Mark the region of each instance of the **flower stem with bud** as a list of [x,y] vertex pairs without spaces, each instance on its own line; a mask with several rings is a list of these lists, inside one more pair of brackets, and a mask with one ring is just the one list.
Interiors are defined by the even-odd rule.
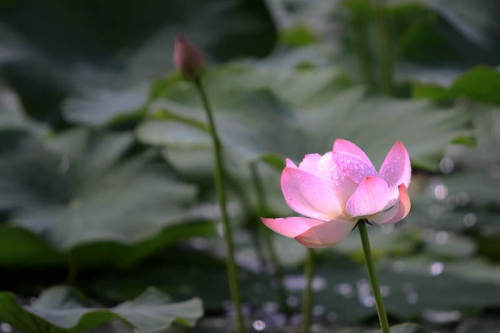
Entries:
[[212,137],[215,159],[215,180],[216,190],[223,226],[223,230],[227,253],[226,254],[226,260],[229,283],[230,291],[233,305],[236,316],[236,327],[238,333],[244,333],[244,323],[241,308],[241,301],[239,285],[237,277],[237,268],[234,259],[234,247],[231,228],[226,205],[226,198],[224,178],[224,170],[221,144],[217,132],[210,104],[202,83],[200,78],[196,77],[193,81],[202,101],[208,119],[211,137]]

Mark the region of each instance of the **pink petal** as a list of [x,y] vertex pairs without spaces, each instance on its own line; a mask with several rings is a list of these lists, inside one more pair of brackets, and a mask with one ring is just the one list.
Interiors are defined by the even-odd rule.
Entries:
[[333,160],[333,152],[328,152],[323,155],[315,154],[307,154],[299,166],[299,168],[312,174],[333,184],[335,190],[342,207],[344,207],[348,199],[354,192],[357,186],[354,182],[338,169]]
[[286,159],[286,167],[295,168],[297,168],[296,164],[291,160],[287,158]]
[[358,184],[362,182],[367,176],[376,176],[377,172],[371,163],[367,164],[356,156],[348,153],[340,152],[334,152],[332,156],[334,162],[337,168],[340,172],[348,177],[353,181]]
[[353,217],[360,217],[372,215],[386,209],[390,204],[394,202],[394,190],[389,188],[389,187],[385,180],[379,177],[368,176],[361,183],[346,204],[346,212]]
[[299,169],[306,171],[315,175],[316,175],[317,171],[317,165],[320,159],[321,159],[321,155],[319,154],[307,154],[299,165]]
[[321,178],[326,179],[334,184],[338,198],[344,208],[346,203],[346,202],[354,192],[358,185],[349,177],[338,168],[333,159],[334,153],[330,152],[324,154],[318,162],[316,175]]
[[371,221],[378,224],[393,224],[398,222],[407,216],[411,208],[411,204],[407,189],[405,185],[401,184],[398,188],[399,192],[399,198],[397,203],[393,207],[388,210],[379,213],[368,219]]
[[316,225],[299,235],[295,237],[296,240],[305,246],[311,248],[322,248],[334,245],[347,237],[354,227],[356,223],[346,220],[335,220],[326,222]]
[[275,232],[280,234],[286,237],[294,238],[305,232],[311,228],[327,222],[325,222],[313,219],[301,217],[291,217],[287,218],[261,218],[261,221],[269,228]]
[[411,178],[411,165],[409,156],[408,152],[403,144],[398,140],[388,153],[380,169],[379,175],[387,182],[390,187],[397,186],[404,184],[408,188],[410,184]]
[[321,179],[303,170],[292,168],[285,168],[282,173],[281,180],[281,186],[284,197],[289,207],[300,214],[310,217],[326,221],[334,219],[342,214],[342,207],[337,197],[337,194],[332,183],[326,180]]
[[175,41],[173,58],[175,67],[180,71],[185,78],[190,80],[199,77],[204,67],[205,63],[204,57],[200,50],[192,44],[182,36],[178,36]]
[[336,139],[333,146],[333,152],[342,153],[346,153],[354,156],[368,165],[373,167],[373,165],[371,161],[364,151],[355,144],[350,141],[343,139]]

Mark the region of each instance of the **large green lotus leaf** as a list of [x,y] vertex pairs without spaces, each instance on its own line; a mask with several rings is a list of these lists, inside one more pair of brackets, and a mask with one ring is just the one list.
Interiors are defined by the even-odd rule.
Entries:
[[54,266],[65,266],[67,261],[66,257],[51,247],[40,237],[22,228],[0,224],[0,266],[5,267],[15,267],[24,266],[31,267],[40,266],[48,268]]
[[[488,96],[490,100],[499,100],[491,93],[497,84],[492,72],[488,73],[482,65],[487,64],[494,67],[497,63],[498,48],[500,37],[500,26],[494,18],[500,13],[500,7],[498,2],[494,0],[481,0],[477,2],[445,0],[394,0],[396,7],[401,3],[420,4],[429,8],[436,15],[430,14],[415,22],[402,37],[398,42],[399,54],[406,62],[398,62],[396,69],[396,78],[419,82],[414,92],[424,95],[428,94],[440,99],[447,99],[458,94],[474,95],[475,99]],[[465,75],[467,79],[465,85],[452,83],[465,71],[479,64]],[[441,89],[440,85],[444,85],[448,88]],[[452,84],[454,88],[448,89]]]
[[[104,88],[89,90],[77,97],[69,98],[64,104],[64,115],[67,120],[80,123],[87,125],[98,125],[113,120],[117,123],[132,118],[141,116],[141,109],[147,102],[149,91],[149,85],[144,82],[129,88],[121,90],[114,90]],[[124,116],[129,116],[125,120]]]
[[479,332],[484,333],[496,333],[500,324],[500,322],[496,316],[485,315],[483,314],[478,318],[474,318],[466,320],[459,325],[458,330],[469,333]]
[[426,230],[424,234],[424,244],[426,253],[445,259],[460,259],[473,257],[477,250],[477,246],[476,242],[473,238],[456,234],[452,232],[441,231],[435,232],[428,230]]
[[113,134],[76,129],[56,137],[44,145],[27,135],[16,133],[4,133],[0,153],[1,187],[0,207],[11,211],[10,224],[25,228],[43,237],[55,248],[65,251],[86,243],[111,241],[126,244],[131,244],[147,240],[166,228],[175,226],[182,222],[205,220],[206,214],[192,205],[197,192],[194,186],[175,179],[162,163],[153,163],[151,157],[142,155],[117,162],[129,147],[130,136],[121,134]]
[[0,293],[0,320],[9,323],[15,328],[27,333],[72,332],[83,332],[103,324],[113,319],[118,319],[144,332],[157,332],[165,329],[176,323],[188,326],[194,326],[197,320],[203,316],[202,302],[196,298],[181,302],[172,303],[169,297],[154,288],[149,288],[134,300],[128,301],[111,308],[93,306],[91,302],[73,289],[65,287],[54,287],[46,290],[31,305],[21,305],[14,294],[7,292]]
[[[395,63],[394,76],[398,80],[424,80],[428,82],[438,82],[449,81],[471,66],[485,63],[496,64],[500,34],[499,25],[495,20],[500,8],[495,0],[483,0],[476,2],[445,0],[387,0],[386,5],[386,18],[389,26],[390,54]],[[379,54],[377,39],[376,13],[370,1],[361,0],[348,0],[333,2],[314,2],[297,0],[292,7],[281,1],[270,1],[270,7],[284,35],[291,29],[304,26],[315,32],[330,49],[329,63],[336,63],[355,77],[359,77],[369,84],[373,84],[379,81]],[[305,59],[304,63],[316,63],[317,59]]]
[[[266,55],[274,45],[277,33],[264,0],[225,0],[214,2],[199,0],[186,2],[182,0],[163,2],[148,0],[140,5],[133,0],[120,1],[116,0],[90,4],[84,0],[78,0],[71,3],[59,0],[44,4],[34,0],[15,2],[0,5],[0,34],[2,42],[2,54],[0,65],[8,81],[19,93],[30,114],[50,122],[60,124],[62,109],[72,121],[96,123],[89,115],[101,118],[94,110],[112,105],[111,113],[124,95],[128,101],[136,101],[135,97],[127,93],[136,85],[171,71],[174,40],[178,34],[183,34],[199,46],[209,60],[222,61],[235,57]],[[62,105],[68,96],[70,101]]]
[[496,106],[485,104],[471,103],[469,115],[472,128],[471,133],[474,139],[475,145],[468,145],[452,146],[447,150],[446,157],[443,161],[444,167],[448,167],[449,170],[443,170],[452,175],[456,172],[466,174],[478,173],[476,174],[485,173],[481,178],[486,179],[490,178],[494,181],[495,178],[499,178],[499,171],[498,161],[500,157],[500,153],[498,149],[500,142],[500,109]]
[[[189,242],[196,250],[185,247],[181,248],[175,246],[160,254],[140,263],[136,267],[121,269],[108,269],[98,274],[87,276],[87,280],[81,282],[80,287],[93,298],[103,300],[107,302],[120,302],[135,295],[149,285],[155,285],[176,299],[182,299],[196,295],[201,298],[207,311],[220,311],[224,303],[230,299],[227,278],[226,266],[223,258],[214,256],[211,252],[213,250],[220,251],[220,238],[196,238]],[[265,274],[256,274],[245,267],[239,267],[239,274],[242,296],[245,301],[261,305],[267,300],[272,301],[276,299],[276,291],[270,283],[270,277]],[[239,255],[238,262],[247,261],[244,255]]]
[[460,97],[464,97],[481,102],[500,104],[500,99],[497,92],[500,87],[500,73],[494,68],[486,66],[478,66],[469,70],[454,80],[450,87],[443,87],[436,84],[423,84],[415,83],[413,86],[413,96],[420,98],[429,98],[437,100],[445,100]]
[[451,198],[463,196],[466,197],[465,204],[475,204],[479,206],[496,205],[497,207],[500,203],[500,199],[496,190],[500,184],[500,179],[494,165],[490,168],[485,167],[483,168],[479,167],[466,169],[462,172],[459,171],[453,174],[443,178],[443,182],[448,188],[448,192]]
[[441,170],[445,173],[422,182],[414,188],[412,216],[420,223],[446,229],[477,231],[481,234],[491,236],[498,235],[500,231],[498,227],[499,212],[498,207],[500,202],[496,189],[499,185],[500,171],[498,146],[500,142],[500,133],[498,124],[500,123],[500,113],[497,109],[487,105],[472,104],[474,108],[470,115],[473,126],[472,132],[477,143],[475,147],[461,146],[451,146],[440,164]]
[[[458,262],[445,262],[434,259],[406,259],[377,262],[378,278],[382,291],[386,295],[384,299],[388,313],[400,319],[424,318],[437,323],[440,319],[448,318],[447,314],[453,313],[456,321],[457,313],[459,318],[464,317],[488,307],[497,307],[499,303],[497,295],[500,290],[500,285],[494,280],[498,275],[498,269],[494,266],[472,260],[462,260]],[[330,258],[320,263],[315,271],[319,280],[325,281],[324,288],[315,294],[315,303],[323,305],[326,309],[335,311],[339,318],[348,318],[352,320],[358,320],[371,316],[375,316],[375,309],[365,268],[360,264],[356,266],[340,261],[335,262]]]
[[402,23],[408,27],[400,39],[395,38],[395,40],[402,55],[407,60],[442,66],[449,69],[460,67],[464,69],[474,64],[489,63],[495,63],[495,55],[498,50],[497,44],[500,37],[500,25],[493,19],[500,11],[500,7],[495,0],[482,0],[475,2],[444,0],[388,0],[388,7],[393,15],[389,17],[391,29],[390,34],[394,37],[394,30],[398,30],[398,24]]
[[449,175],[438,177],[422,182],[420,187],[415,187],[412,194],[412,210],[408,218],[410,222],[440,230],[467,231],[489,236],[500,235],[500,229],[497,223],[500,217],[500,212],[498,208],[499,201],[498,194],[495,189],[499,186],[499,179],[497,175],[498,166],[494,165],[485,167],[477,166],[459,170]]
[[[222,139],[234,161],[249,161],[271,154],[277,154],[299,160],[305,153],[329,151],[335,138],[351,139],[365,149],[376,164],[380,163],[387,152],[397,139],[401,140],[407,147],[414,163],[422,167],[435,168],[446,145],[459,134],[466,133],[463,128],[465,119],[462,110],[439,108],[426,101],[413,101],[367,96],[361,87],[348,88],[342,73],[332,69],[284,70],[246,65],[228,65],[207,72],[204,81],[214,109],[216,122]],[[179,82],[173,85],[168,81],[157,84],[151,107],[154,119],[144,122],[138,129],[138,138],[145,143],[191,147],[208,145],[207,135],[199,124],[206,121],[197,93],[189,82]],[[198,125],[191,129],[186,125]]]
[[438,230],[445,230],[457,232],[478,232],[485,235],[496,235],[500,234],[500,230],[497,222],[500,217],[500,212],[493,207],[470,203],[464,206],[456,206],[454,202],[458,197],[460,201],[462,198],[467,197],[462,190],[457,196],[450,196],[450,199],[441,201],[433,198],[430,193],[423,196],[416,196],[412,197],[412,211],[408,218],[411,223],[416,223],[423,227],[429,227]]
[[[424,317],[444,317],[451,312],[458,313],[463,318],[487,308],[499,306],[498,293],[500,289],[498,268],[492,264],[474,259],[459,258],[455,261],[445,261],[437,257],[417,258],[407,257],[403,259],[393,259],[377,261],[376,266],[379,280],[389,314],[400,320],[413,320]],[[132,270],[110,270],[102,274],[91,277],[84,288],[89,295],[94,295],[117,301],[129,297],[145,286],[153,283],[178,299],[195,294],[201,298],[209,311],[219,311],[225,300],[229,300],[223,262],[212,258],[207,252],[206,242],[198,240],[195,245],[204,251],[175,251],[151,261],[142,263]],[[353,263],[347,256],[339,256],[334,246],[331,251],[320,253],[316,258],[314,286],[314,305],[323,309],[325,314],[335,312],[340,323],[358,323],[362,320],[376,317],[375,307],[370,296],[370,288],[365,267],[362,262]],[[237,256],[242,266],[239,270],[244,304],[255,305],[278,301],[276,287],[273,283],[273,278],[263,271],[259,269],[243,249]],[[300,311],[300,299],[304,283],[303,270],[299,268],[285,271],[285,284],[287,288],[291,306],[294,311]],[[371,243],[374,247],[379,246],[376,241]],[[205,288],[208,282],[212,288]],[[186,265],[188,260],[193,266]],[[295,247],[302,247],[296,242]]]
[[[500,35],[500,26],[497,21],[490,19],[500,11],[500,7],[497,1],[491,0],[480,0],[473,3],[465,1],[441,0],[434,1],[432,0],[403,0],[407,2],[417,2],[428,6],[433,9],[438,13],[459,33],[466,39],[478,46],[481,51],[488,51],[493,52],[495,45]],[[394,0],[397,3],[402,0]]]
[[[317,333],[326,333],[330,332],[341,333],[382,333],[381,330],[365,328],[346,328],[342,329],[342,327],[351,327],[351,325],[339,325],[337,320],[329,320],[335,323],[330,324],[328,319],[319,321],[321,320],[314,318],[312,328]],[[254,321],[254,327],[260,328],[258,320],[263,320],[266,325],[264,330],[274,333],[298,333],[302,331],[300,323],[293,320],[285,324],[281,323],[280,319],[276,320],[272,313],[270,314],[265,314],[264,317],[258,316],[254,318],[261,318]],[[200,333],[216,333],[221,332],[222,327],[226,327],[226,323],[217,318],[205,318],[196,326],[196,331]],[[395,325],[390,327],[392,333],[429,333],[424,328],[416,324],[410,323]],[[183,333],[183,327],[172,328],[172,333]],[[483,326],[486,328],[493,328],[496,321],[492,320],[488,325]],[[371,325],[365,325],[368,327],[377,327],[375,323]],[[473,327],[484,327],[475,322],[474,324],[478,325]],[[484,331],[487,333],[492,333],[495,331]],[[278,314],[277,318],[281,318]],[[332,318],[336,317],[332,314]],[[477,331],[471,331],[471,333]]]
[[[128,267],[132,266],[168,245],[195,236],[208,236],[214,233],[214,224],[203,221],[195,223],[171,225],[167,225],[162,229],[158,230],[153,236],[129,244],[113,240],[97,240],[76,245],[69,253],[48,244],[43,236],[20,227],[8,225],[0,225],[0,266],[4,268],[17,269],[29,269],[53,267],[53,268],[62,267],[66,268],[69,260],[76,264],[77,269],[84,269],[104,267]],[[206,212],[199,214],[203,216],[217,215]],[[199,209],[208,210],[207,206]],[[211,210],[216,211],[216,207]]]
[[[500,37],[500,27],[495,18],[500,11],[500,7],[496,0],[481,0],[477,2],[445,0],[387,0],[386,15],[389,27],[388,37],[391,41],[391,56],[395,61],[394,75],[396,81],[407,80],[414,80],[438,83],[449,82],[470,66],[487,63],[493,65],[497,64],[498,44]],[[287,35],[290,30],[307,28],[321,37],[321,42],[292,52],[298,55],[307,52],[319,45],[329,48],[326,63],[336,63],[355,77],[359,77],[369,84],[373,84],[380,80],[377,74],[379,70],[377,36],[376,15],[371,1],[359,0],[347,0],[332,2],[315,2],[300,0],[294,1],[292,7],[285,2],[277,0],[270,0],[270,8],[283,35]],[[283,52],[278,48],[276,66],[288,63],[291,51]],[[302,64],[318,63],[318,58],[323,65],[325,57],[316,54],[302,60]],[[366,70],[360,70],[360,60],[366,65]],[[360,59],[364,54],[365,60]]]
[[11,89],[0,84],[0,130],[23,130],[30,131],[36,134],[44,134],[47,130],[45,126],[30,119],[24,114],[22,105],[17,94]]
[[474,105],[474,111],[472,119],[474,130],[473,134],[477,141],[476,149],[467,149],[464,147],[456,155],[451,157],[465,164],[474,166],[479,165],[494,167],[500,157],[500,153],[497,146],[500,144],[500,108],[487,106],[481,107],[477,105]]
[[[421,241],[420,231],[408,224],[406,222],[404,226],[398,225],[396,229],[391,226],[387,226],[373,230],[370,235],[370,239],[372,243],[372,252],[375,258],[397,257],[406,256],[415,252]],[[350,255],[352,258],[357,259],[363,258],[363,251],[358,233],[359,232],[352,232],[346,239],[335,246],[334,251]]]
[[[496,0],[481,0],[476,2],[445,0],[392,0],[388,2],[395,11],[406,6],[415,9],[419,7],[427,8],[428,12],[414,20],[407,31],[397,43],[402,56],[406,60],[423,63],[430,65],[440,65],[435,74],[439,73],[440,69],[445,69],[457,71],[457,69],[465,70],[472,65],[485,63],[494,64],[498,50],[498,41],[500,37],[500,25],[493,19],[500,11],[500,6]],[[411,16],[405,20],[411,22]],[[394,18],[391,24],[391,30],[394,23]],[[439,76],[434,79],[440,80]]]

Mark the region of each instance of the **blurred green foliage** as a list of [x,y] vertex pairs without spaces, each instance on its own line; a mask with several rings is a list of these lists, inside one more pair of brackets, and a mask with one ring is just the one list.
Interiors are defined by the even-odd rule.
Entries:
[[[206,314],[195,331],[216,333],[228,327],[228,293],[212,175],[212,152],[201,104],[192,86],[173,71],[171,57],[175,35],[183,34],[203,50],[209,65],[203,79],[213,105],[227,159],[230,215],[233,223],[246,315],[250,321],[263,320],[271,332],[291,332],[298,327],[304,249],[292,240],[266,233],[257,217],[291,215],[280,193],[279,176],[285,156],[299,162],[305,153],[329,151],[335,138],[351,139],[367,151],[377,166],[395,140],[401,139],[410,152],[415,173],[410,190],[413,208],[407,220],[392,228],[370,228],[373,250],[391,323],[410,321],[420,323],[395,325],[392,332],[495,332],[499,325],[500,295],[500,196],[500,129],[498,56],[500,43],[499,4],[496,0],[465,1],[391,0],[378,8],[369,0],[307,1],[302,0],[124,1],[1,0],[0,6],[0,290],[0,319],[23,332],[80,332],[99,326],[105,332],[125,332],[128,326],[154,332],[176,323],[193,325],[202,314],[200,301],[176,302],[201,297]],[[317,252],[313,320],[320,333],[355,326],[376,327],[359,241],[355,233],[338,246]],[[389,65],[392,96],[382,95],[384,69],[379,68],[382,54]],[[380,50],[379,14],[386,20],[387,49]],[[284,272],[285,308],[281,302],[277,269]],[[252,168],[256,168],[265,192],[259,194]],[[94,300],[90,301],[71,288],[51,285],[71,284]],[[279,262],[275,262],[266,242],[270,237]],[[376,332],[371,330],[347,328],[345,332]],[[168,332],[186,332],[176,324]],[[113,318],[126,322],[120,327]]]

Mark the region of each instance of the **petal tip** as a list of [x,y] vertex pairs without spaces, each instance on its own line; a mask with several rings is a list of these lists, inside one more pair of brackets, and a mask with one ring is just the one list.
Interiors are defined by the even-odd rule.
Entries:
[[340,150],[342,149],[339,149],[341,145],[349,145],[356,146],[354,143],[346,139],[340,138],[338,138],[334,140],[333,147],[332,151]]
[[402,141],[401,142],[398,138],[395,143],[394,146],[405,151],[407,151],[406,147],[405,146]]
[[408,151],[404,145],[400,140],[397,140],[386,156],[379,171],[379,175],[391,186],[397,186],[400,184],[405,184],[407,188],[411,181],[411,162],[410,157]]
[[288,158],[285,159],[286,163],[286,168],[297,168],[296,164],[290,159]]
[[398,139],[395,143],[394,146],[406,152],[407,152],[407,150],[404,144],[403,143],[403,142]]

